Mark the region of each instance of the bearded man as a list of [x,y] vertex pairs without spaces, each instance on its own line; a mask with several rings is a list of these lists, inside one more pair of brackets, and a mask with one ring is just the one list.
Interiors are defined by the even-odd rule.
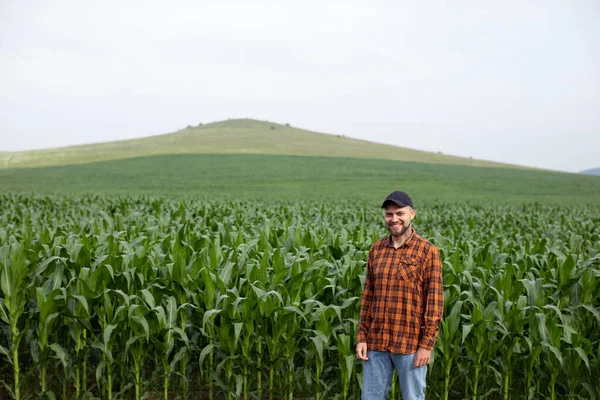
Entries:
[[444,306],[442,278],[442,263],[439,250],[427,240],[417,235],[411,224],[416,215],[412,200],[404,191],[393,191],[382,204],[385,222],[390,234],[374,243],[369,252],[367,266],[365,285],[362,298],[358,328],[356,353],[358,358],[363,361],[364,373],[362,392],[362,400],[387,399],[394,371],[398,374],[403,400],[425,399],[426,375],[432,349],[436,341]]

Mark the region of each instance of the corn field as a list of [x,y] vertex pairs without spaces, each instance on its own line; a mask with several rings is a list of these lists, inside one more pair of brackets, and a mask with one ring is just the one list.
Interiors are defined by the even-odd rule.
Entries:
[[[0,194],[0,208],[0,395],[16,398],[173,399],[359,399],[363,368],[355,356],[355,337],[368,250],[373,242],[387,233],[377,205],[328,202],[305,202],[181,200],[138,196],[48,196]],[[445,314],[428,373],[427,399],[598,399],[600,390],[600,209],[596,206],[555,206],[534,204],[517,206],[430,203],[418,207],[415,229],[441,249],[445,295]],[[393,383],[390,399],[400,399],[398,383]]]

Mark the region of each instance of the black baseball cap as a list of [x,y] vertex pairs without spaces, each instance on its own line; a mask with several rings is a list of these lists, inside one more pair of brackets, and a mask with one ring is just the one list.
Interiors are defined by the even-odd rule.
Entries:
[[402,191],[395,191],[390,193],[387,197],[382,204],[381,208],[385,208],[385,207],[388,202],[392,202],[401,207],[409,206],[414,209],[413,204],[411,199],[408,194]]

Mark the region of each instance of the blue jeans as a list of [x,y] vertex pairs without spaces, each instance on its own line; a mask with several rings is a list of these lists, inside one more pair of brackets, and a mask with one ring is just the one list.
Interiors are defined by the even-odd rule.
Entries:
[[415,354],[394,354],[387,352],[367,351],[368,361],[363,361],[364,376],[362,390],[362,400],[386,400],[390,391],[394,369],[396,369],[399,379],[402,396],[402,400],[420,400],[425,399],[425,393],[427,366],[416,368],[413,366]]

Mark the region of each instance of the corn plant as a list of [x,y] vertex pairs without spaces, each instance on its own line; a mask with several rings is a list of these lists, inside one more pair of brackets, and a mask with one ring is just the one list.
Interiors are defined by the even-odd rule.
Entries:
[[9,327],[9,348],[0,347],[0,351],[6,356],[13,369],[13,381],[12,394],[15,399],[20,399],[20,380],[19,347],[28,323],[21,318],[26,310],[26,305],[28,298],[28,292],[31,287],[31,265],[27,259],[27,243],[14,240],[11,245],[7,244],[0,247],[0,286],[3,296],[0,300],[0,317]]

